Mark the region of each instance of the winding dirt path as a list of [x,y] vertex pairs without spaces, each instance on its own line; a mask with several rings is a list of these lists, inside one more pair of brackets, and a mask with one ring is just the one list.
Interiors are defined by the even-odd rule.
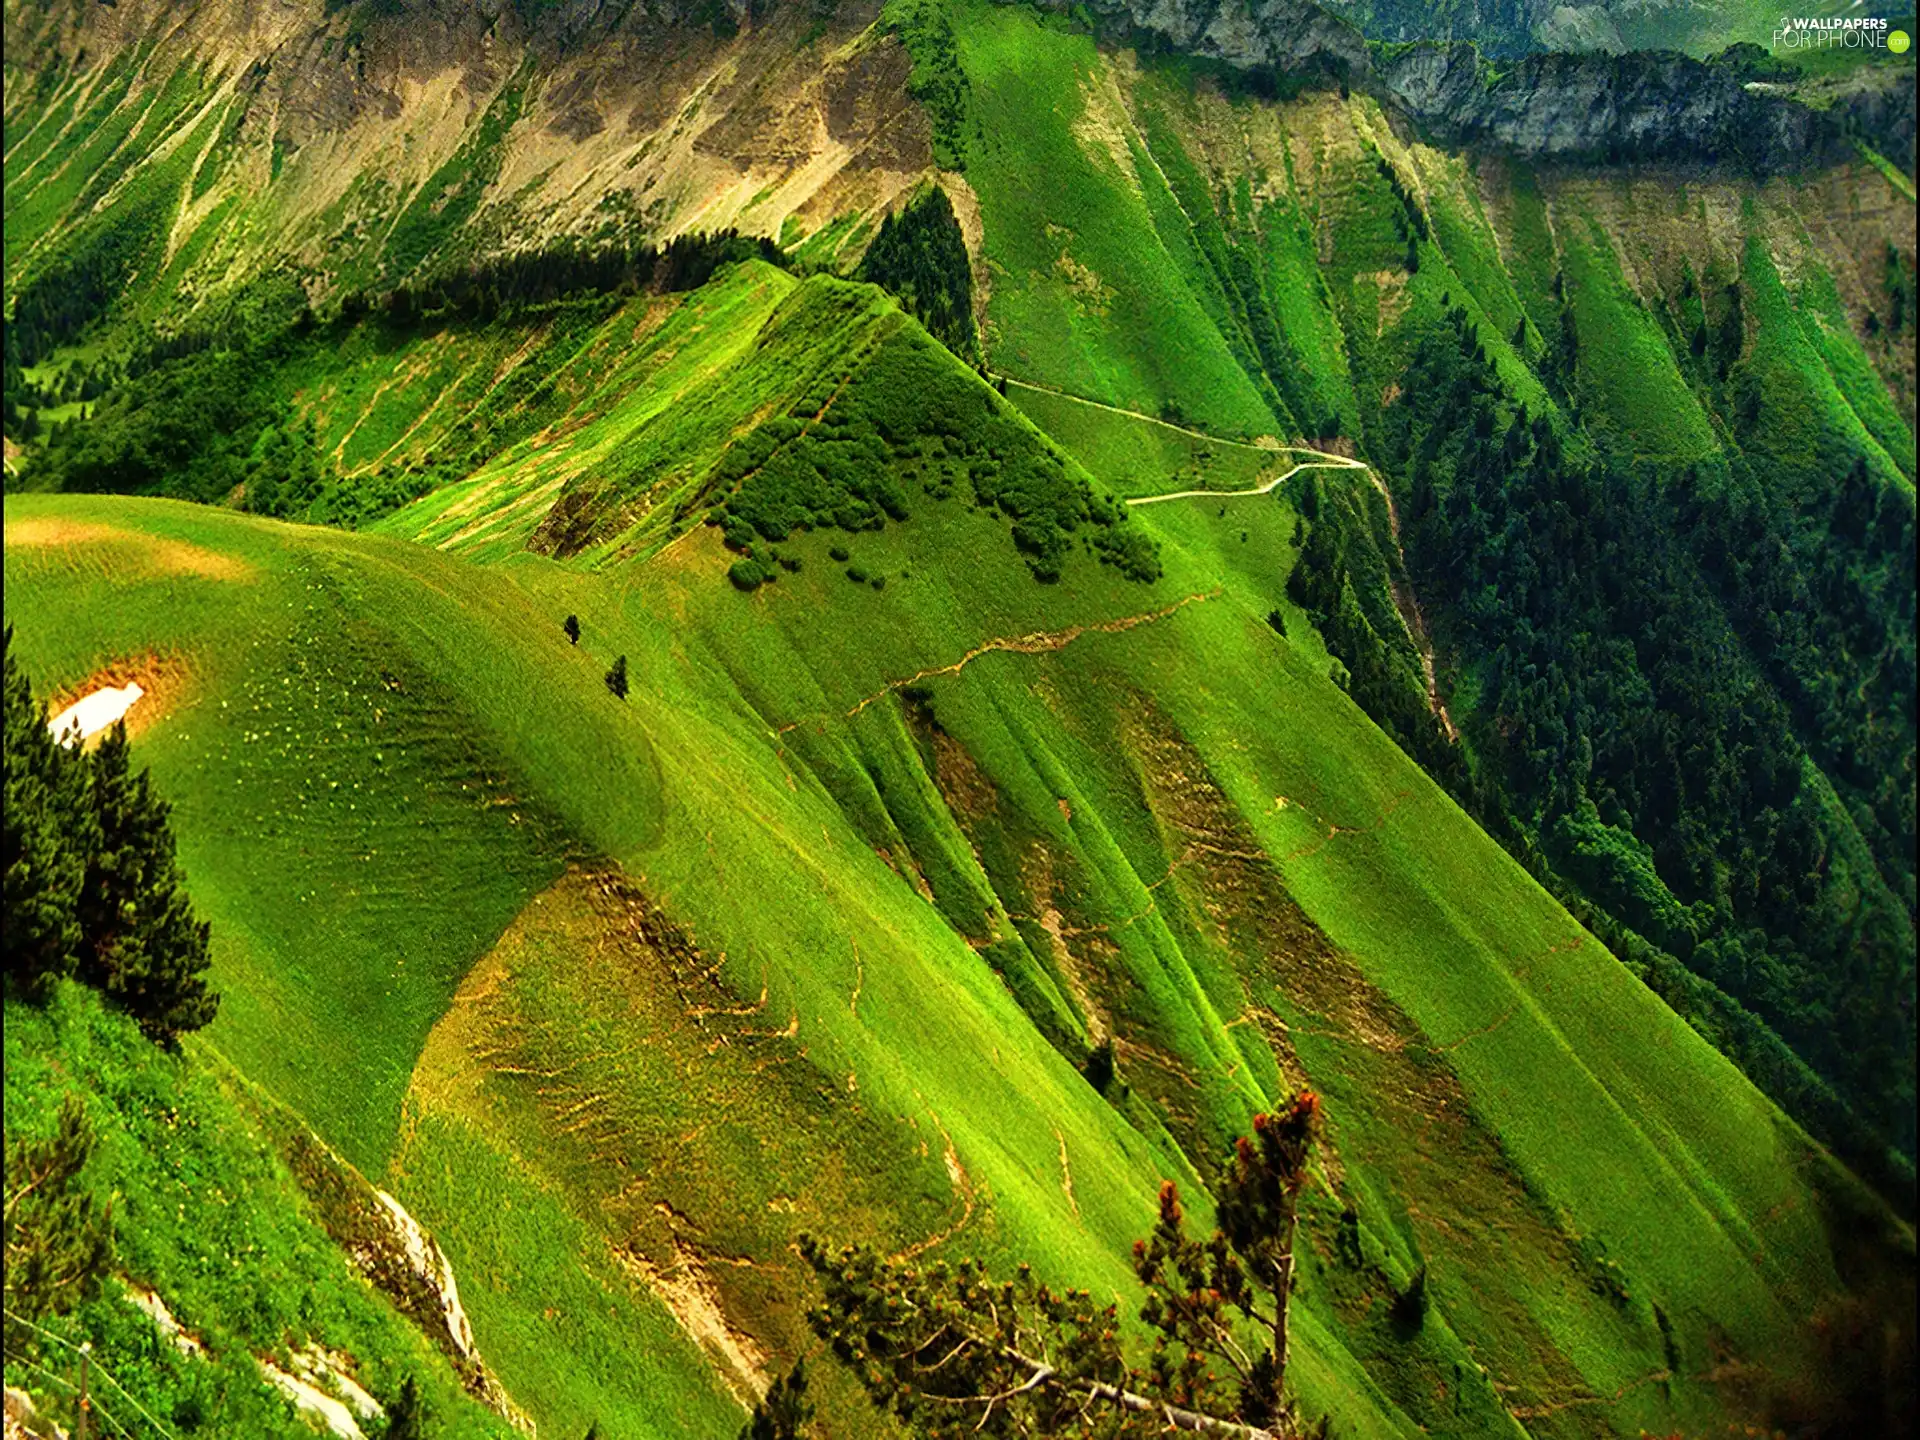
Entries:
[[[1371,466],[1359,460],[1301,445],[1283,445],[1276,441],[1264,444],[1230,440],[1130,410],[1089,399],[1055,388],[996,374],[1006,384],[1054,396],[1165,428],[1211,443],[1264,453],[1311,456],[1260,485],[1236,490],[1188,489],[1126,499],[1127,506],[1136,507],[1188,499],[1221,499],[1255,497],[1271,493],[1297,473],[1310,469],[1361,470],[1386,504],[1391,534],[1403,574],[1406,568],[1397,507],[1389,487]],[[1440,696],[1431,642],[1412,587],[1391,583],[1391,591],[1397,612],[1420,661],[1430,711],[1441,722],[1450,742],[1457,743],[1460,735]]]
[[958,672],[975,659],[989,653],[1003,652],[1037,654],[1061,650],[1084,635],[1091,633],[1111,634],[1119,633],[1166,618],[1189,605],[1214,598],[1222,592],[1217,589],[1188,595],[1171,604],[1155,610],[1111,620],[1075,625],[1060,631],[1031,633],[1023,636],[994,638],[972,649],[957,660],[941,666],[924,669],[905,679],[891,682],[882,690],[865,698],[846,713],[851,718],[885,695],[927,679]]
[[[1059,651],[1086,634],[1108,634],[1121,633],[1168,617],[1192,604],[1208,601],[1223,593],[1217,589],[1190,594],[1171,604],[1155,610],[1109,620],[1084,623],[1058,631],[1031,632],[1025,635],[993,638],[969,650],[957,660],[939,666],[926,668],[902,679],[891,681],[849,708],[841,718],[851,719],[892,693],[931,678],[958,673],[976,658],[993,653],[1041,654]],[[820,717],[805,717],[779,726],[774,733],[782,735]]]
[[[1140,506],[1190,498],[1231,498],[1257,496],[1270,493],[1294,475],[1305,469],[1369,469],[1363,463],[1336,456],[1326,456],[1322,459],[1300,462],[1262,485],[1236,490],[1191,489],[1149,496],[1127,498],[1126,505]],[[1302,451],[1319,456],[1322,452]],[[1301,447],[1287,447],[1289,451]]]
[[1022,389],[1050,395],[1161,427],[1208,443],[1264,453],[1273,453],[1299,447],[1286,447],[1270,436],[1251,442],[1224,438],[1140,412],[1089,399],[1065,390],[1015,378],[998,372],[990,372],[991,378]]

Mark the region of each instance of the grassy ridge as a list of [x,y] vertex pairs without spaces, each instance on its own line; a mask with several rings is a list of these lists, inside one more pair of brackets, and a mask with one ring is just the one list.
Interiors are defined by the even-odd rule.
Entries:
[[[498,592],[427,552],[378,547],[335,534],[312,546],[273,522],[239,522],[185,505],[157,503],[145,533],[126,530],[108,501],[52,511],[9,501],[9,569],[19,586],[7,612],[21,628],[66,637],[31,658],[41,684],[73,688],[102,670],[142,677],[155,694],[154,764],[183,819],[182,863],[205,885],[219,968],[234,977],[220,1041],[247,1070],[297,1105],[347,1156],[376,1173],[389,1146],[413,1056],[466,968],[559,868],[569,846],[617,843],[657,825],[657,781],[644,743],[605,741],[608,764],[553,754],[580,701],[599,692],[599,675],[556,653],[549,664],[497,666],[471,638],[499,628],[525,633],[548,622],[499,608]],[[574,775],[579,795],[605,788],[623,801],[569,827],[519,777],[539,771]],[[365,1084],[341,1088],[284,1045],[288,1030],[333,1034]],[[97,629],[58,621],[85,612],[101,616]]]
[[[1075,551],[1086,550],[1135,580],[1153,574],[1152,548],[1090,477],[875,288],[817,276],[800,283],[761,262],[749,262],[662,318],[616,314],[583,344],[574,361],[543,383],[561,417],[474,474],[394,516],[385,528],[475,554],[504,555],[522,547],[599,564],[675,545],[700,521],[720,526],[739,559],[730,575],[744,589],[776,579],[787,568],[777,547],[797,533],[825,526],[852,538],[909,522],[918,507],[956,498],[1001,516],[1035,578],[1054,581]],[[637,327],[646,334],[636,353],[608,355],[619,336]],[[552,449],[557,434],[573,443]]]
[[[1323,651],[1278,640],[1260,617],[1281,598],[1293,515],[1279,499],[1162,509],[1168,573],[1145,588],[1086,562],[1060,587],[1037,587],[992,521],[956,501],[927,502],[911,522],[855,537],[856,559],[892,584],[849,586],[820,531],[788,541],[803,569],[748,597],[715,582],[727,558],[709,529],[640,568],[579,569],[536,560],[480,571],[419,549],[156,504],[47,498],[9,501],[9,520],[115,525],[126,538],[9,548],[14,616],[82,615],[62,650],[28,650],[40,679],[59,684],[135,647],[197,654],[199,704],[171,709],[144,740],[181,817],[186,865],[217,923],[257,902],[213,835],[262,836],[220,784],[277,770],[252,711],[236,736],[212,721],[216,702],[305,677],[296,648],[212,645],[271,616],[321,648],[349,619],[365,638],[354,669],[385,665],[469,750],[450,756],[415,715],[373,763],[361,738],[338,753],[376,865],[391,794],[373,765],[495,776],[514,804],[447,810],[436,852],[512,857],[498,891],[523,917],[428,1038],[396,1022],[363,1040],[356,1068],[404,1067],[407,1115],[342,1113],[310,1051],[306,1081],[274,1068],[241,1009],[221,1043],[360,1154],[392,1157],[391,1181],[472,1275],[481,1344],[516,1395],[545,1419],[624,1415],[646,1434],[665,1424],[649,1395],[714,1393],[653,1321],[604,1329],[597,1295],[639,1313],[682,1245],[709,1259],[713,1303],[768,1356],[800,1344],[789,1284],[713,1257],[776,1263],[814,1178],[886,1156],[877,1188],[827,1186],[813,1224],[868,1224],[909,1244],[959,1229],[955,1242],[1125,1294],[1124,1245],[1143,1227],[1155,1175],[1192,1173],[1290,1074],[1346,1095],[1325,1232],[1354,1206],[1359,1262],[1318,1256],[1302,1394],[1367,1434],[1440,1421],[1421,1377],[1482,1365],[1538,1397],[1611,1393],[1663,1366],[1657,1306],[1688,1355],[1722,1332],[1787,1385],[1806,1362],[1790,1320],[1840,1285],[1802,1180],[1804,1141],[1589,940],[1517,871],[1325,680]],[[564,887],[525,909],[568,854],[611,856],[726,980],[732,1004],[690,1004],[656,942],[624,1008],[567,957],[597,952],[608,923]],[[1455,1097],[1427,1114],[1350,1080],[1356,1037],[1422,1055]],[[1489,1139],[1456,1181],[1406,1165],[1433,1113],[1472,1115]],[[1634,1389],[1612,1417],[1621,1428],[1722,1414],[1710,1389],[1677,1382]],[[1421,1258],[1434,1263],[1435,1322],[1418,1343],[1394,1342],[1374,1318]],[[1379,999],[1372,1019],[1341,1014],[1299,978],[1330,947]],[[1097,1024],[1119,1035],[1128,1099],[1104,1105],[1073,1068]],[[141,576],[158,540],[252,565],[250,580]],[[529,1286],[563,1298],[581,1355],[562,1368],[541,1348]],[[296,948],[255,939],[219,950],[229,989],[252,988]],[[1448,1266],[1455,1231],[1504,1213],[1534,1239]],[[480,935],[417,987],[429,1025],[493,935]],[[374,966],[416,919],[403,908],[333,964]],[[369,887],[309,869],[267,874],[286,894]],[[624,708],[597,687],[610,655],[628,653],[637,688]],[[1289,904],[1305,927],[1290,945],[1244,930]],[[1472,1388],[1472,1433],[1506,1433],[1496,1392]],[[688,1139],[673,1115],[704,1093],[721,1126]],[[478,1187],[522,1197],[495,1218],[461,1202]],[[638,755],[631,781],[609,784],[603,756]],[[344,728],[359,702],[343,688],[321,698]],[[969,652],[997,637],[1035,637],[1032,651]],[[566,647],[553,616],[581,615],[583,647]],[[675,1102],[674,1066],[712,1087]],[[1165,790],[1173,774],[1211,777],[1197,795]],[[687,1036],[657,1052],[627,1029]],[[678,1188],[621,1178],[686,1173]]]
[[[1236,685],[1220,672],[1238,634],[1229,611],[1200,609],[1181,617],[1177,626],[1214,632],[1181,645],[1173,628],[1142,639],[1140,665],[1156,648],[1208,654],[1216,684],[1166,695],[1174,717],[1204,753],[1217,755],[1215,778],[1267,852],[1280,857],[1286,884],[1307,912],[1412,1019],[1472,1097],[1472,1109],[1575,1236],[1597,1236],[1630,1276],[1635,1305],[1660,1304],[1670,1317],[1742,1292],[1758,1338],[1768,1308],[1816,1273],[1798,1269],[1825,1244],[1804,1216],[1766,1248],[1796,1256],[1778,1272],[1746,1275],[1749,1201],[1729,1203],[1729,1192],[1757,1198],[1780,1184],[1780,1165],[1800,1144],[1722,1061],[1554,910],[1534,884],[1480,836],[1467,848],[1440,840],[1458,813],[1424,781],[1358,742],[1367,729],[1310,747],[1286,744],[1259,724],[1251,676]],[[1639,1341],[1625,1343],[1602,1305],[1579,1320],[1564,1312],[1553,1329],[1556,1344],[1603,1394],[1652,1349],[1641,1310]],[[1310,686],[1284,706],[1292,728],[1336,727],[1343,704],[1326,686]],[[1469,1315],[1499,1286],[1490,1269],[1475,1271],[1472,1293],[1448,1292]],[[1675,1217],[1675,1194],[1696,1194],[1695,1219]],[[1515,1295],[1537,1302],[1538,1274],[1520,1278]],[[1664,1060],[1675,1068],[1665,1077],[1648,1072]],[[1751,1097],[1736,1106],[1728,1086]],[[1710,1255],[1722,1269],[1705,1280]]]
[[[1274,457],[1026,386],[1007,387],[1030,426],[870,289],[743,264],[689,297],[566,305],[516,323],[403,334],[367,323],[295,356],[272,383],[354,485],[440,486],[358,537],[149,502],[10,496],[7,608],[42,687],[137,674],[155,680],[144,746],[170,799],[230,997],[213,1042],[413,1208],[441,1236],[469,1292],[481,1349],[543,1427],[726,1434],[759,1384],[807,1347],[795,1231],[989,1257],[1131,1302],[1126,1254],[1167,1174],[1194,1196],[1252,1112],[1298,1083],[1326,1093],[1334,1131],[1312,1212],[1296,1377],[1305,1405],[1351,1434],[1584,1435],[1769,1423],[1826,1385],[1815,1334],[1871,1269],[1911,1285],[1912,1239],[1481,831],[1341,692],[1327,646],[1285,589],[1303,534],[1297,490],[1135,508],[1126,531],[1159,546],[1155,570],[1101,563],[1114,494],[1248,486]],[[1390,132],[1366,101],[1306,96],[1286,124],[1174,66],[1134,70],[1062,25],[956,0],[942,53],[945,141],[965,163],[984,218],[990,354],[1014,376],[1234,437],[1286,432],[1319,416],[1379,447],[1414,352],[1465,319],[1497,382],[1551,428],[1660,468],[1721,457],[1731,434],[1813,469],[1833,437],[1873,452],[1876,484],[1911,487],[1911,434],[1818,278],[1790,293],[1759,244],[1744,256],[1747,373],[1810,404],[1794,426],[1743,432],[1583,199],[1494,186]],[[822,1402],[851,1435],[891,1433],[834,1371]],[[1081,1066],[1109,1038],[1120,1075],[1096,1094]],[[1570,309],[1579,348],[1564,375],[1546,361]],[[1428,1279],[1425,1323],[1395,1318],[1415,1274]],[[598,678],[621,655],[634,682],[623,706]],[[1849,863],[1876,863],[1836,798]]]
[[[1781,1183],[1782,1163],[1800,1144],[1767,1105],[1608,958],[1554,962],[1554,946],[1581,938],[1535,887],[1489,846],[1464,853],[1420,831],[1461,823],[1455,810],[1409,771],[1409,781],[1429,802],[1404,801],[1380,840],[1334,841],[1316,866],[1284,867],[1304,906],[1415,1019],[1434,1050],[1462,1041],[1456,1060],[1473,1103],[1546,1193],[1555,1225],[1620,1260],[1639,1296],[1625,1326],[1602,1297],[1582,1321],[1560,1316],[1552,1333],[1602,1392],[1662,1367],[1653,1304],[1670,1316],[1701,1313],[1722,1294],[1743,1293],[1756,1318],[1801,1285],[1809,1301],[1825,1289],[1819,1223],[1804,1212],[1766,1251],[1794,1257],[1764,1277],[1745,1271],[1748,1203],[1725,1204],[1727,1188],[1758,1198]],[[1140,996],[1138,1042],[1201,1074],[1241,1072],[1262,1086],[1222,1027],[1237,1016],[1235,976],[1204,944],[1186,948],[1172,928],[1128,923],[1179,856],[1135,820],[1141,805],[1096,780],[1092,756],[1113,753],[1111,709],[1131,688],[1181,708],[1213,757],[1236,752],[1263,729],[1254,714],[1288,714],[1287,735],[1330,732],[1238,763],[1259,775],[1240,796],[1241,812],[1271,855],[1313,850],[1329,838],[1300,812],[1362,830],[1395,802],[1392,762],[1334,721],[1344,703],[1317,676],[1307,683],[1335,701],[1333,713],[1264,700],[1271,677],[1227,658],[1274,642],[1247,610],[1207,602],[1150,627],[1084,636],[1051,657],[982,656],[951,679],[926,680],[933,715],[1024,817],[1056,865],[1077,868],[1083,879],[1023,895],[999,893],[1010,916],[1026,901],[1076,897],[1062,918],[1070,932],[1105,926],[1120,951],[1098,951],[1108,982]],[[1235,1095],[1227,1090],[1180,1101],[1169,1121],[1193,1153],[1206,1154],[1206,1136],[1248,1101]],[[1640,1194],[1589,1178],[1560,1185],[1546,1176],[1638,1152],[1650,1183]],[[1528,1108],[1549,1074],[1557,1087],[1568,1072],[1594,1076],[1588,1097],[1549,1117]],[[1647,1047],[1677,1050],[1689,1080],[1636,1078]],[[1682,1100],[1731,1086],[1748,1096],[1744,1120],[1730,1120],[1724,1096],[1694,1114]],[[1677,1182],[1699,1196],[1696,1221],[1672,1218],[1670,1187]],[[888,587],[887,609],[921,613],[929,591]],[[1449,934],[1446,985],[1425,971],[1439,930]],[[799,619],[817,602],[792,588],[767,601]],[[1117,679],[1083,657],[1117,652],[1138,659]],[[1512,1341],[1483,1319],[1475,1339],[1517,1359]],[[1522,1309],[1541,1275],[1520,1270],[1509,1293]],[[1722,1124],[1710,1148],[1676,1144],[1675,1137]],[[1703,1285],[1691,1266],[1716,1253],[1725,1269]],[[818,775],[834,747],[813,740],[803,753]],[[763,677],[798,671],[762,661],[734,668]],[[1208,655],[1208,679],[1191,676],[1186,656]],[[795,644],[810,648],[808,624],[788,622]],[[1394,966],[1416,963],[1422,978],[1396,981]],[[1779,1309],[1751,1335],[1791,1324]],[[1711,1414],[1712,1402],[1697,1394],[1677,1403]],[[1487,1271],[1475,1271],[1476,1294],[1496,1289]],[[1171,562],[1164,584],[1179,593],[1182,569]],[[1296,800],[1273,818],[1273,791]],[[1057,665],[1066,667],[1056,683],[1033,684]],[[876,726],[867,709],[853,722],[856,732]],[[1489,868],[1513,878],[1489,888]],[[1456,896],[1485,896],[1469,911]],[[991,847],[970,827],[983,858]]]

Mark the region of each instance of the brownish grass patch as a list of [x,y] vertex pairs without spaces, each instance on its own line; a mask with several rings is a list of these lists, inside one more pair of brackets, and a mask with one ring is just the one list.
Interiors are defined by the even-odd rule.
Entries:
[[[218,580],[248,580],[254,577],[254,567],[236,557],[186,541],[141,534],[110,525],[42,516],[9,521],[4,528],[4,545],[23,550],[95,551],[106,546],[136,555],[142,568],[162,574],[183,574]],[[98,553],[85,558],[71,557],[73,563],[103,570],[116,568]]]

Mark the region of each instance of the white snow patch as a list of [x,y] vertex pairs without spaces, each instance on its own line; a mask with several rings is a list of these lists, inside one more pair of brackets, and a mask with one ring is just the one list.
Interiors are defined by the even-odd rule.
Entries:
[[257,1362],[265,1378],[288,1398],[298,1411],[317,1416],[339,1440],[367,1440],[352,1412],[340,1401],[322,1391],[308,1381],[288,1374],[269,1361],[262,1359]]
[[470,1323],[459,1298],[454,1270],[450,1261],[432,1238],[390,1193],[376,1189],[375,1194],[388,1213],[389,1220],[404,1249],[410,1267],[439,1297],[448,1334],[462,1357],[473,1358],[474,1344]]
[[97,690],[71,705],[49,721],[49,729],[61,744],[72,744],[100,733],[122,719],[145,692],[139,684],[131,682],[122,688],[109,687]]

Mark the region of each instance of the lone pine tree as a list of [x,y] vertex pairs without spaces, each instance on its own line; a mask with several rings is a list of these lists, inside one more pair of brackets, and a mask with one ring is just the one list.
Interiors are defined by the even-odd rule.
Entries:
[[113,1260],[111,1207],[99,1204],[83,1174],[95,1150],[97,1140],[80,1098],[70,1092],[63,1100],[51,1133],[43,1138],[17,1137],[6,1146],[5,1164],[4,1233],[4,1294],[7,1313],[28,1322],[65,1313],[92,1296]]
[[604,678],[608,689],[616,697],[623,700],[627,697],[629,689],[627,667],[627,658],[623,653],[617,659]]
[[88,858],[77,911],[82,934],[76,974],[134,1017],[148,1037],[166,1043],[211,1021],[219,1001],[207,989],[209,926],[196,918],[181,884],[167,804],[152,793],[149,772],[132,773],[124,722],[114,725],[92,757],[90,795],[96,843]]
[[831,1251],[811,1235],[801,1237],[801,1251],[823,1283],[823,1302],[809,1315],[813,1327],[874,1396],[929,1440],[1056,1435],[1116,1440],[1175,1432],[1264,1440],[1291,1440],[1302,1433],[1285,1391],[1297,1204],[1319,1120],[1318,1096],[1305,1090],[1274,1113],[1255,1116],[1253,1137],[1240,1139],[1219,1193],[1219,1228],[1205,1241],[1189,1235],[1175,1185],[1163,1185],[1156,1229],[1134,1247],[1134,1268],[1148,1292],[1140,1314],[1154,1336],[1147,1365],[1137,1368],[1123,1352],[1117,1306],[1099,1306],[1086,1291],[1054,1291],[1023,1266],[1013,1280],[995,1281],[973,1260],[920,1268],[862,1245]]

